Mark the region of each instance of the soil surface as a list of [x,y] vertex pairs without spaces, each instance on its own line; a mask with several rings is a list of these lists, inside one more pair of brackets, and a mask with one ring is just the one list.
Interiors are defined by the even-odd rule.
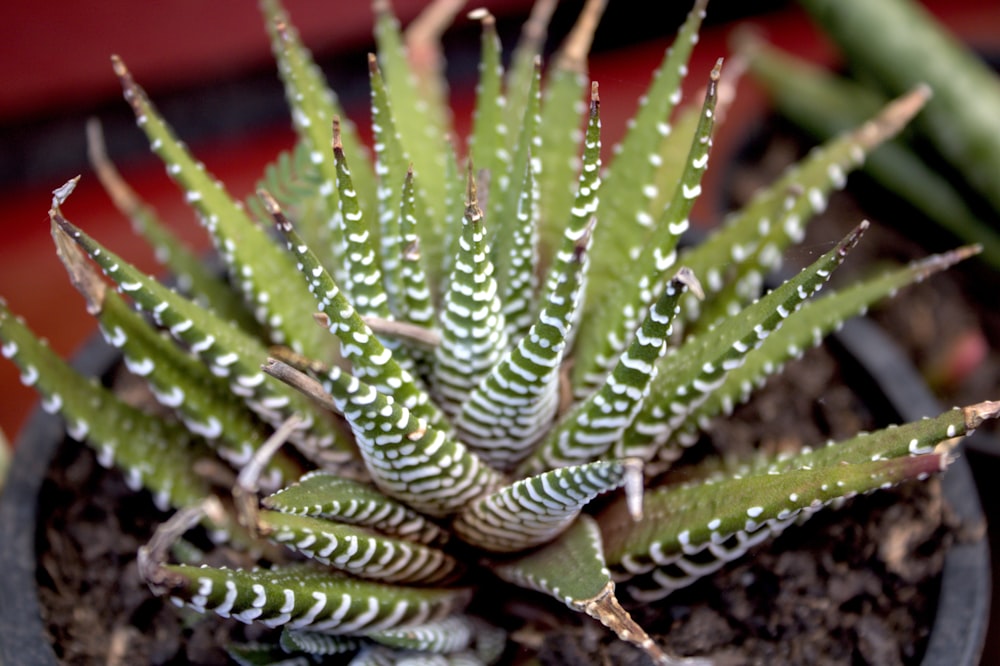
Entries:
[[[657,603],[630,606],[634,616],[664,647],[679,655],[711,656],[719,664],[919,664],[933,616],[942,559],[948,545],[965,534],[941,500],[939,482],[931,481],[852,500],[841,509],[822,511],[803,526],[791,528],[716,574]],[[147,494],[130,492],[118,473],[100,468],[87,448],[68,442],[61,449],[42,492],[44,523],[37,540],[42,563],[38,575],[44,617],[63,664],[226,664],[219,647],[232,635],[246,637],[244,626],[213,617],[200,622],[153,597],[136,573],[135,552],[165,515],[155,510]],[[995,398],[1000,381],[1000,362],[988,348],[977,363],[955,372],[957,354],[979,340],[1000,350],[1000,330],[994,313],[977,303],[976,272],[949,272],[902,292],[895,301],[872,313],[912,355],[949,405]],[[880,425],[843,381],[828,349],[819,347],[792,364],[699,445],[737,453],[756,448],[791,450]],[[534,655],[544,664],[649,664],[641,652],[612,639],[603,627],[548,600],[526,593],[500,605],[512,631],[509,661],[519,663]],[[854,198],[839,195],[812,226],[806,241],[789,255],[789,264],[803,264],[827,249],[863,218],[873,219],[873,228],[842,270],[845,276],[888,259],[902,261],[928,254],[907,235],[879,222],[879,210],[861,209]],[[799,141],[779,138],[761,152],[753,166],[736,174],[734,197],[772,179],[775,172],[802,150]]]

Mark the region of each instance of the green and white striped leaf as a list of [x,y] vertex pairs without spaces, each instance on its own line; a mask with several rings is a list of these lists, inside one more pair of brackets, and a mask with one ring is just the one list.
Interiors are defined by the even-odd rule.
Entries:
[[231,643],[225,646],[226,653],[233,662],[240,666],[308,666],[319,663],[320,657],[302,653],[292,654],[278,645],[271,643],[259,643],[255,642],[239,644]]
[[387,582],[420,585],[442,585],[454,581],[465,569],[456,559],[434,547],[382,535],[364,528],[314,517],[271,511],[261,511],[258,520],[259,529],[271,540],[283,545],[311,559],[362,578]]
[[[409,323],[431,329],[437,324],[432,291],[425,266],[426,262],[423,255],[419,230],[423,225],[417,215],[426,215],[426,210],[418,210],[417,201],[417,190],[414,183],[414,171],[408,167],[403,183],[399,215],[401,240],[399,250],[401,290],[397,314],[400,319]],[[427,362],[427,353],[412,348],[408,350],[411,356],[423,362]]]
[[195,209],[203,225],[209,233],[233,281],[253,308],[257,320],[267,326],[273,342],[286,345],[312,358],[327,360],[330,352],[328,341],[311,321],[311,300],[298,280],[293,280],[294,266],[291,261],[249,217],[245,210],[232,199],[221,183],[208,173],[202,164],[196,161],[174,134],[133,79],[122,61],[116,57],[113,62],[127,100],[133,108],[137,123],[147,136],[153,150],[167,166],[168,173],[185,192],[186,199]]
[[648,461],[668,441],[685,417],[711,394],[724,379],[726,373],[740,366],[749,352],[757,347],[811,296],[818,292],[860,239],[869,224],[864,222],[832,249],[779,287],[718,326],[698,336],[689,337],[682,346],[662,360],[660,370],[640,411],[613,451],[616,456],[639,457]]
[[262,500],[264,507],[292,514],[312,516],[343,523],[355,524],[367,527],[387,535],[423,544],[444,544],[448,539],[448,533],[434,523],[405,505],[386,496],[371,485],[336,476],[322,471],[314,471],[303,476],[299,481],[280,490]]
[[341,355],[353,364],[353,373],[368,381],[384,394],[392,396],[406,408],[435,424],[442,423],[443,417],[428,395],[408,370],[400,364],[398,354],[387,348],[375,335],[331,276],[320,263],[317,257],[298,235],[291,223],[266,193],[260,193],[280,232],[284,236],[289,253],[296,258],[298,270],[315,300],[316,308],[324,317],[319,320],[341,341]]
[[430,623],[413,627],[390,629],[376,633],[369,634],[369,638],[380,644],[399,649],[445,654],[463,651],[470,647],[475,639],[475,633],[483,627],[483,623],[475,621],[470,616],[454,615]]
[[523,474],[588,462],[606,454],[619,439],[648,395],[650,384],[658,373],[656,363],[664,354],[672,329],[672,322],[679,308],[679,300],[689,286],[699,288],[691,272],[682,267],[667,285],[658,301],[653,305],[641,327],[602,386],[585,401],[577,405],[553,428],[519,472]]
[[304,652],[310,655],[325,656],[357,652],[363,643],[356,638],[334,635],[316,631],[287,629],[282,630],[278,645],[287,653]]
[[574,392],[579,398],[588,395],[603,379],[625,347],[631,334],[665,286],[668,271],[676,261],[676,247],[681,234],[689,228],[688,216],[701,190],[701,181],[708,164],[722,64],[720,59],[712,70],[701,113],[680,178],[675,185],[672,198],[639,243],[629,250],[629,256],[618,260],[618,279],[605,278],[609,283],[601,286],[612,294],[590,294],[597,302],[581,329],[586,335],[578,345],[574,370]]
[[329,571],[322,571],[303,566],[269,570],[240,570],[184,565],[163,565],[159,572],[163,585],[172,601],[203,613],[208,611],[246,623],[254,622],[269,627],[287,627],[291,629],[309,629],[337,635],[361,635],[394,627],[415,626],[443,617],[464,607],[470,597],[468,589],[419,588],[360,580]]
[[584,161],[578,186],[577,198],[559,250],[547,279],[543,309],[529,331],[500,361],[469,396],[455,422],[464,440],[489,463],[500,469],[511,469],[524,459],[551,424],[558,406],[559,388],[559,370],[572,338],[572,330],[577,319],[587,273],[586,254],[589,248],[600,183],[600,104],[595,83],[593,90]]
[[599,495],[623,486],[642,472],[637,460],[621,461],[613,460],[557,469],[519,480],[471,503],[461,511],[452,524],[454,532],[468,543],[492,552],[502,553],[519,551],[550,541],[566,529],[580,513],[583,507]]
[[468,175],[467,198],[458,251],[440,313],[441,344],[436,348],[433,370],[435,384],[433,388],[439,405],[449,415],[456,414],[472,392],[505,352],[508,342],[497,285],[493,275],[494,269],[489,257],[489,246],[482,211],[478,205],[476,185],[471,170]]
[[335,367],[329,373],[330,393],[324,392],[317,382],[276,360],[270,359],[263,367],[264,371],[279,379],[307,389],[313,399],[342,414],[351,426],[357,446],[374,481],[381,491],[420,512],[433,517],[439,517],[458,512],[469,502],[499,485],[500,475],[484,463],[463,444],[419,418],[391,398],[380,393],[372,386]]

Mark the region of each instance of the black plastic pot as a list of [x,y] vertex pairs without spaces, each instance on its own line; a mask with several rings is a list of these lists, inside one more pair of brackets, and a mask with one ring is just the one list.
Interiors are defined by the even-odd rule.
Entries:
[[[65,437],[62,420],[36,409],[19,439],[7,484],[0,499],[0,608],[0,665],[50,666],[58,663],[42,624],[36,581],[36,525],[37,504],[46,470]],[[923,663],[927,666],[974,666],[979,663],[989,615],[990,597],[990,552],[985,536],[953,545],[945,559],[937,614]],[[834,339],[834,350],[845,365],[845,374],[859,393],[876,410],[881,409],[885,422],[915,419],[942,411],[909,361],[876,325],[864,319],[850,322]],[[943,476],[944,496],[964,525],[981,525],[985,521],[968,462],[960,457]],[[118,353],[97,339],[82,350],[76,368],[97,376],[115,365]]]

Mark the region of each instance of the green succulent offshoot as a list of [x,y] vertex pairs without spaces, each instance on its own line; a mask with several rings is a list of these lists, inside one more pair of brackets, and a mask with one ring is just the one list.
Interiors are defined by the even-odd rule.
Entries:
[[[540,57],[552,2],[539,2],[506,73],[493,20],[481,11],[484,63],[468,164],[452,145],[439,72],[406,58],[407,50],[439,55],[440,17],[454,14],[448,0],[434,3],[415,31],[404,35],[385,1],[376,2],[378,55],[369,59],[375,143],[373,166],[278,1],[264,0],[262,7],[299,138],[297,146],[277,158],[246,205],[234,199],[188,151],[117,57],[113,63],[139,124],[217,247],[227,273],[222,280],[206,274],[114,170],[91,131],[94,166],[117,203],[184,281],[190,295],[167,289],[73,225],[62,209],[76,181],[54,192],[50,221],[59,255],[106,336],[161,403],[157,411],[134,405],[69,368],[0,301],[0,350],[42,396],[42,407],[65,418],[69,435],[96,448],[100,460],[177,512],[139,554],[140,571],[154,592],[190,608],[272,628],[268,643],[228,646],[238,663],[266,664],[339,653],[358,665],[422,658],[462,664],[495,664],[507,642],[502,631],[466,611],[485,577],[548,595],[599,621],[662,664],[706,662],[666,654],[629,615],[627,600],[654,600],[715,570],[773,534],[836,501],[933,474],[948,467],[954,440],[1000,413],[1000,403],[987,402],[784,457],[727,463],[711,458],[690,476],[710,481],[671,486],[653,474],[783,365],[867,306],[978,251],[963,247],[817,296],[868,227],[866,222],[790,280],[763,295],[759,280],[869,151],[898,132],[927,99],[922,87],[891,103],[871,120],[814,151],[694,249],[678,255],[675,246],[708,165],[722,63],[715,64],[696,121],[669,125],[706,3],[698,0],[655,75],[619,151],[603,155],[597,83],[584,106],[586,52],[604,4],[590,1],[544,82]],[[169,560],[170,545],[212,510],[209,525],[234,535],[236,526],[195,466],[212,457],[238,474],[234,505],[245,529],[230,546],[255,553],[256,568],[234,571]],[[676,183],[672,197],[657,190],[663,182]]]

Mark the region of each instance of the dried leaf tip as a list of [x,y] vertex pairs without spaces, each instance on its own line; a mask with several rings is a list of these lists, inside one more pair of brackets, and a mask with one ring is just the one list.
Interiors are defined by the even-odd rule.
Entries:
[[888,103],[877,116],[862,125],[857,131],[858,140],[862,147],[869,148],[873,147],[897,134],[925,105],[931,96],[931,88],[925,84],[920,84],[908,92]]
[[686,286],[691,293],[699,300],[704,300],[705,296],[703,288],[700,282],[696,276],[693,270],[685,266],[681,266],[678,270],[673,279]]
[[112,54],[111,59],[113,70],[120,79],[127,79],[131,84],[131,75],[129,71],[120,56],[116,54]]
[[368,66],[370,75],[380,75],[380,68],[379,70],[377,55],[373,53],[368,53],[367,58]]
[[600,105],[599,86],[598,81],[594,80],[591,84],[591,110],[592,114],[595,113],[595,107]]
[[591,217],[579,238],[577,239],[573,249],[573,262],[578,263],[582,260],[590,243],[595,228],[597,223],[597,215]]
[[256,194],[263,204],[266,210],[272,217],[276,225],[281,231],[286,232],[292,231],[293,227],[290,221],[284,214],[277,200],[265,189],[259,189]]
[[81,177],[79,174],[77,176],[69,180],[61,186],[52,191],[52,209],[57,211],[64,202],[65,202],[75,189]]
[[57,214],[54,210],[50,213],[51,221],[51,234],[55,243],[58,257],[63,264],[73,285],[83,296],[86,302],[86,307],[89,314],[96,316],[102,312],[106,295],[107,285],[88,262],[79,247],[69,236],[65,229],[60,226],[54,218]]
[[481,21],[486,26],[490,26],[495,25],[495,18],[486,7],[480,7],[469,11],[467,14],[467,18],[474,21]]
[[587,56],[590,50],[597,27],[607,5],[608,0],[587,0],[575,24],[560,49],[556,59],[555,65],[557,69],[573,71],[584,73],[587,67]]
[[963,408],[963,414],[966,425],[970,431],[977,428],[986,421],[1000,417],[1000,401],[986,401]]
[[340,117],[335,115],[332,121],[332,146],[335,153],[343,154],[343,149],[340,125],[341,124]]
[[118,209],[131,216],[141,205],[139,198],[121,176],[108,156],[101,122],[96,118],[89,118],[86,125],[86,138],[88,159],[96,175]]
[[838,248],[839,257],[844,257],[848,253],[856,246],[864,234],[870,226],[869,220],[861,220],[863,221],[841,241]]

